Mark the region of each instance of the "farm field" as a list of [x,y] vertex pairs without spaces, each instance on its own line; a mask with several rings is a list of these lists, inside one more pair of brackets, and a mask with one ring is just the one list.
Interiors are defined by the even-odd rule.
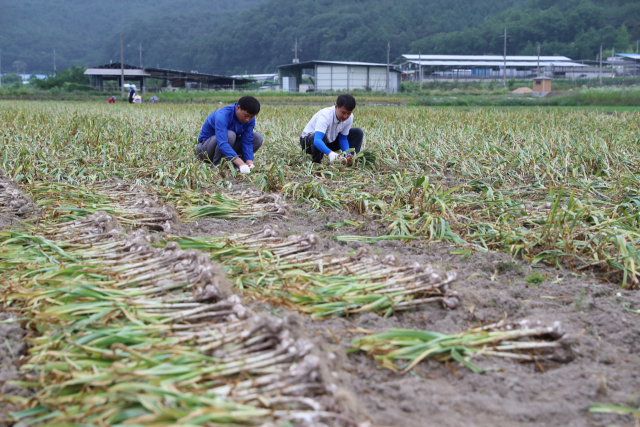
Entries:
[[565,107],[543,107],[531,106],[527,107],[519,106],[502,106],[498,107],[492,106],[433,106],[429,108],[439,109],[437,108],[448,109],[471,110],[479,109],[496,110],[534,110],[536,111],[541,109],[546,110],[574,111],[595,112],[625,112],[636,113],[640,112],[640,107],[618,106],[577,106],[573,107],[569,106]]
[[202,122],[216,105],[118,105],[24,101],[0,103],[0,345],[3,422],[48,425],[470,426],[632,425],[639,416],[640,350],[640,228],[640,116],[632,111],[607,114],[589,109],[477,109],[379,106],[357,107],[354,124],[365,131],[365,146],[354,167],[314,165],[300,153],[299,133],[318,106],[265,105],[256,122],[266,142],[257,154],[255,173],[243,178],[227,167],[212,169],[195,159],[194,147]]

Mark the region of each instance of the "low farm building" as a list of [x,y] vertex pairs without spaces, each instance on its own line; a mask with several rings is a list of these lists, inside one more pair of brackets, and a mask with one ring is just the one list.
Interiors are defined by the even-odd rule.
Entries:
[[[84,74],[90,77],[91,86],[95,89],[100,90],[104,90],[104,81],[116,81],[119,87],[128,82],[134,82],[138,84],[143,94],[147,87],[147,79],[153,79],[161,80],[164,82],[163,86],[169,86],[175,88],[235,88],[236,85],[246,84],[256,81],[252,78],[216,75],[194,71],[186,71],[147,67],[143,68],[138,67],[127,64],[113,63],[87,68]],[[124,82],[122,82],[122,75],[124,75]]]
[[558,77],[562,74],[576,71],[586,67],[584,64],[578,63],[565,56],[520,56],[506,55],[506,62],[503,55],[443,55],[403,54],[399,65],[407,79],[419,81],[421,72],[423,80],[452,80],[461,79],[472,80],[499,79],[503,78],[505,63],[507,79],[514,78],[518,79],[531,78],[539,74],[550,75]]
[[[376,91],[385,91],[387,83],[387,65],[379,63],[330,61],[314,60],[278,66],[279,82],[283,91],[292,92],[299,92],[303,74],[308,74],[314,86],[315,91],[367,90]],[[398,92],[401,81],[401,72],[390,66],[389,71],[389,91],[393,93]]]

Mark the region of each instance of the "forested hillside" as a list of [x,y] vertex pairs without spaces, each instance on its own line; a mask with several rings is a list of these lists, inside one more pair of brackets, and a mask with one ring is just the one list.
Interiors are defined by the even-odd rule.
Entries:
[[[411,43],[433,34],[461,30],[481,24],[489,16],[519,4],[525,0],[404,0],[400,2],[388,0],[352,0],[348,2],[340,0],[269,0],[228,20],[212,17],[213,22],[222,22],[215,30],[202,32],[194,39],[177,44],[171,42],[173,31],[168,19],[164,28],[168,30],[160,42],[166,51],[159,49],[149,56],[150,63],[217,73],[272,72],[276,66],[292,61],[294,40],[297,36],[302,50],[299,54],[300,60],[317,59],[368,61],[386,61],[387,41],[392,45],[392,59],[409,49]],[[153,43],[147,25],[133,24],[129,31],[134,39],[141,39],[144,46]],[[114,39],[109,45],[110,52],[117,52],[117,44]]]
[[640,39],[640,2],[636,0],[610,0],[604,1],[566,0],[562,1],[550,0],[531,0],[521,5],[489,17],[482,25],[460,31],[431,35],[411,44],[411,52],[421,52],[460,54],[503,53],[503,41],[502,37],[505,25],[508,32],[508,53],[513,54],[535,55],[536,51],[536,44],[540,42],[542,55],[565,55],[575,59],[595,59],[601,45],[608,51],[614,46],[617,52],[635,51],[636,40]]
[[[163,32],[173,29],[172,19],[176,19],[176,26],[180,26],[179,15],[190,15],[191,24],[179,27],[189,29],[197,26],[202,30],[214,30],[222,20],[210,20],[205,24],[196,18],[202,14],[215,12],[219,17],[229,17],[244,9],[257,5],[266,0],[235,0],[231,2],[224,0],[113,0],[108,1],[96,0],[1,0],[0,5],[0,48],[2,52],[2,72],[16,72],[13,63],[18,60],[24,62],[28,73],[53,73],[53,49],[55,49],[57,69],[65,69],[74,64],[85,66],[111,59],[119,61],[119,32],[139,22],[150,22],[169,16],[169,25],[158,29]],[[125,33],[125,50],[128,60],[137,65],[139,42]],[[105,55],[103,50],[106,42],[114,38],[118,40],[117,56]]]
[[509,54],[534,54],[536,44],[541,43],[543,55],[567,55],[574,59],[594,59],[602,43],[606,51],[615,45],[617,51],[629,51],[640,36],[640,1],[624,0],[404,0],[400,2],[385,0],[239,0],[232,2],[217,0],[157,0],[153,2],[115,0],[108,2],[69,0],[57,2],[50,0],[6,0],[0,3],[0,42],[4,71],[9,71],[16,60],[24,61],[27,72],[51,72],[53,67],[52,50],[56,48],[58,69],[64,69],[73,64],[84,66],[120,60],[119,32],[124,31],[125,47],[125,62],[137,65],[139,61],[139,45],[143,50],[143,64],[155,66],[226,74],[272,72],[276,66],[291,61],[294,39],[298,38],[301,48],[300,59],[348,60],[386,62],[386,44],[391,42],[391,60],[404,53],[501,54],[505,24],[509,33]]

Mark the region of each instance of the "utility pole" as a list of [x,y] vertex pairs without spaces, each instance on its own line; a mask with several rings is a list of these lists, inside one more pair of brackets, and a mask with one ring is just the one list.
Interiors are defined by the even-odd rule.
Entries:
[[388,42],[387,57],[387,65],[386,69],[387,73],[386,78],[386,96],[389,97],[390,85],[389,69],[390,49],[390,42]]
[[612,61],[613,63],[611,68],[612,70],[611,78],[614,78],[615,76],[615,47],[612,47]]
[[53,50],[53,61],[54,75],[58,74],[57,73],[56,60],[56,56],[55,47]]
[[599,81],[601,87],[602,85],[602,45],[600,46],[599,65]]
[[537,75],[539,78],[540,74],[540,44],[538,44],[537,47]]
[[143,50],[142,49],[141,44],[140,42],[139,53],[139,58],[140,66],[141,70],[143,68],[142,59],[142,54]]
[[294,50],[295,56],[293,60],[293,63],[299,63],[299,60],[297,54],[299,49],[298,46],[298,42],[296,37],[295,39]]
[[121,94],[123,100],[125,98],[124,85],[124,69],[123,60],[124,62],[123,53],[123,34],[121,31],[120,35],[121,47],[121,62],[120,60],[121,68]]
[[506,63],[507,43],[507,30],[505,25],[504,36],[504,54],[503,56],[504,60],[503,71],[503,87],[507,88],[506,87]]
[[421,54],[419,51],[419,82],[420,88],[422,91],[423,83],[423,75],[421,67]]

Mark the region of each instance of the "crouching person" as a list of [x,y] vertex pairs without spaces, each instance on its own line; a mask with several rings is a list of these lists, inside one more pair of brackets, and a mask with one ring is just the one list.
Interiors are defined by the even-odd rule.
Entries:
[[242,96],[237,103],[231,106],[227,106],[215,111],[208,116],[202,127],[196,147],[196,152],[200,159],[218,166],[223,159],[231,161],[240,172],[244,174],[249,173],[254,166],[254,153],[263,145],[263,138],[260,133],[254,132],[255,122],[255,116],[260,112],[260,102],[252,96]]
[[356,102],[353,96],[346,94],[338,96],[334,106],[325,108],[317,112],[308,123],[302,133],[300,140],[302,150],[311,155],[313,162],[320,163],[326,154],[331,162],[339,158],[337,150],[341,150],[348,166],[352,165],[352,153],[347,154],[347,150],[354,149],[356,154],[360,151],[363,139],[363,131],[358,128],[352,128],[353,120],[353,112],[356,106]]

